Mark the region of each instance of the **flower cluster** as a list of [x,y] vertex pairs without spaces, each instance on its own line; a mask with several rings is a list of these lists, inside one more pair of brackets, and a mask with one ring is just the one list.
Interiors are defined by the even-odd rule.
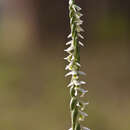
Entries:
[[80,13],[81,9],[80,7],[76,5],[74,0],[69,0],[69,9],[70,13],[69,14],[70,20],[70,24],[71,32],[69,36],[67,37],[71,39],[70,41],[65,44],[69,46],[65,51],[69,54],[66,58],[63,58],[69,62],[65,69],[70,71],[64,76],[71,76],[71,81],[68,86],[69,88],[70,86],[70,93],[71,97],[70,106],[71,113],[72,127],[68,130],[90,130],[89,128],[85,127],[82,126],[80,122],[85,120],[84,119],[89,115],[86,113],[85,112],[85,108],[88,104],[88,103],[81,101],[81,98],[85,96],[88,91],[81,86],[87,83],[83,81],[80,81],[79,76],[81,75],[85,75],[85,73],[81,71],[80,70],[81,65],[80,64],[80,57],[79,52],[80,46],[84,46],[84,44],[79,40],[84,38],[81,34],[81,32],[85,31],[83,29],[81,26],[83,23],[83,22],[81,19],[82,16],[84,16]]

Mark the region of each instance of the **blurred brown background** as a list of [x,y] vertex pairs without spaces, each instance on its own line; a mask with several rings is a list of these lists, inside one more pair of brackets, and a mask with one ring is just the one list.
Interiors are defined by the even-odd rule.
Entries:
[[[0,130],[67,130],[70,126],[69,99],[69,91],[66,87],[68,80],[64,79],[65,70],[64,72],[65,62],[63,59],[66,55],[63,51],[65,47],[66,38],[70,31],[69,27],[68,10],[68,0],[57,0],[53,1],[43,0],[1,0],[0,3]],[[85,22],[84,27],[86,31],[85,36],[85,41],[86,47],[82,49],[81,58],[82,70],[87,72],[86,82],[88,80],[89,94],[89,99],[90,103],[88,111],[90,119],[85,122],[93,130],[130,130],[130,86],[130,60],[129,28],[130,16],[130,10],[129,6],[130,4],[128,0],[80,0],[76,0],[77,2],[83,9],[82,13],[85,14],[83,18]]]

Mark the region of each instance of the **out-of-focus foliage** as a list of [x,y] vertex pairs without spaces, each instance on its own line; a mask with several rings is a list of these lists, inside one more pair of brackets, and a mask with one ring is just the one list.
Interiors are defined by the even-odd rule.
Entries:
[[[68,90],[66,87],[68,81],[64,81],[64,70],[65,64],[63,59],[64,57],[64,52],[66,37],[69,32],[68,6],[68,2],[59,0],[54,1],[32,0],[9,0],[11,1],[2,0],[0,7],[0,130],[60,130],[68,129],[70,125],[69,100],[70,98]],[[90,103],[88,112],[89,114],[89,119],[87,122],[92,130],[129,130],[130,128],[129,121],[130,123],[130,105],[129,100],[130,96],[129,91],[130,91],[129,76],[130,57],[129,30],[128,3],[121,0],[99,0],[98,2],[93,0],[80,0],[79,5],[84,9],[83,13],[85,17],[84,29],[89,30],[89,40],[87,40],[88,34],[86,34],[86,39],[87,43],[86,48],[81,50],[81,62],[83,70],[87,73],[87,77],[89,90],[89,97]]]

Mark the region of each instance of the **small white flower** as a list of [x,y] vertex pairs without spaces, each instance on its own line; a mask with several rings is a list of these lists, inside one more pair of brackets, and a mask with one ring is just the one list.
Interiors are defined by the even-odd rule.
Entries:
[[87,93],[89,91],[82,88],[78,88],[76,89],[83,93]]
[[78,25],[77,28],[77,32],[84,32],[84,29]]
[[86,75],[87,74],[81,71],[78,71],[78,74],[82,75]]
[[66,86],[69,87],[70,87],[74,85],[73,82],[71,82]]
[[77,13],[75,15],[77,19],[79,19],[84,15],[79,12],[75,12]]
[[73,62],[70,62],[69,65],[66,66],[65,70],[72,70],[72,68]]
[[76,89],[75,91],[75,96],[79,95],[78,94],[78,91]]
[[84,112],[79,110],[80,116],[79,117],[79,121],[84,121],[87,116],[88,118],[88,114]]
[[72,130],[72,128],[68,129],[71,130]]
[[76,61],[76,65],[80,67],[82,66],[77,62]]
[[79,86],[83,84],[85,84],[87,83],[83,81],[79,81],[74,79],[73,81],[74,85]]
[[83,43],[79,41],[79,44],[84,47],[84,44]]
[[73,3],[73,1],[71,0],[69,0],[69,5],[72,5]]
[[72,7],[75,12],[77,12],[77,11],[74,4]]
[[78,73],[75,71],[71,71],[64,76],[66,77],[72,75],[76,75]]
[[80,81],[81,86],[83,83],[83,85],[87,83],[83,81]]
[[66,61],[71,62],[72,55],[70,53],[70,55],[64,58],[64,60],[68,60]]
[[88,114],[84,112],[79,110],[79,114],[80,112],[81,116],[86,117],[88,117]]
[[65,50],[63,50],[69,53],[73,50],[74,50],[74,46],[72,44],[70,47]]
[[89,103],[87,102],[82,102],[82,106],[81,110],[84,111],[86,107]]
[[90,130],[90,128],[84,127],[82,127],[82,130]]
[[78,35],[81,39],[85,39],[84,38],[79,32]]
[[68,35],[68,38],[71,38],[72,37],[72,33]]
[[81,85],[80,82],[81,81],[73,80],[74,85],[76,86],[80,86]]
[[72,44],[73,41],[72,40],[68,42],[65,44],[68,45]]
[[80,6],[74,5],[77,10],[79,11],[83,10],[79,7]]
[[79,25],[83,24],[83,21],[80,19],[78,19],[74,22],[78,23],[76,24]]
[[80,97],[84,97],[86,94],[87,93],[89,92],[87,90],[83,92],[82,93],[80,96]]

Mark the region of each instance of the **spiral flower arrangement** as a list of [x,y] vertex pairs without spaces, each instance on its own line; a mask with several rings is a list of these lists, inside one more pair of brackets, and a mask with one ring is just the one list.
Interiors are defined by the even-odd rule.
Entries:
[[85,102],[81,100],[86,94],[89,91],[83,88],[85,87],[81,86],[87,83],[83,81],[80,81],[79,76],[81,75],[85,75],[85,73],[81,71],[80,70],[81,65],[80,64],[80,46],[84,46],[84,44],[79,40],[84,38],[81,34],[81,32],[85,31],[83,29],[81,26],[83,23],[83,22],[80,17],[84,16],[80,13],[81,9],[80,7],[75,4],[75,0],[69,0],[69,11],[71,34],[67,37],[71,40],[65,44],[70,46],[65,50],[69,55],[65,58],[63,58],[69,62],[65,69],[70,71],[64,76],[71,76],[71,81],[68,86],[70,89],[71,100],[70,103],[71,119],[72,125],[70,129],[68,130],[90,130],[89,128],[82,126],[81,121],[85,121],[83,120],[89,115],[85,112],[85,108],[87,104],[88,106],[88,102]]

